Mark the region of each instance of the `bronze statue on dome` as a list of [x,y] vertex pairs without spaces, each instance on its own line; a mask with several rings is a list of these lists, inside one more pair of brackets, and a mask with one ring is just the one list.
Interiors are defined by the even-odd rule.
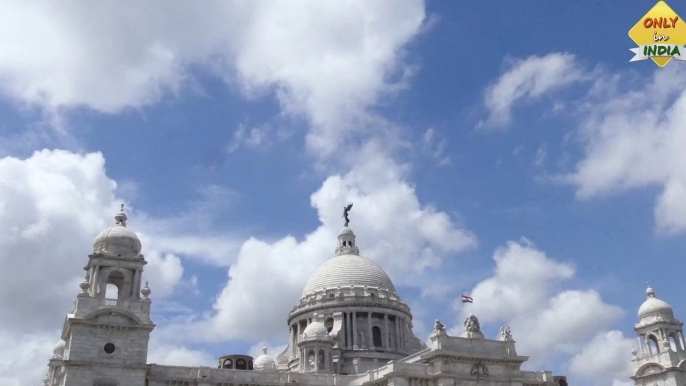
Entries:
[[342,216],[345,220],[345,225],[343,226],[347,227],[350,221],[348,215],[349,211],[352,209],[353,205],[354,204],[350,202],[347,206],[344,207],[343,215]]

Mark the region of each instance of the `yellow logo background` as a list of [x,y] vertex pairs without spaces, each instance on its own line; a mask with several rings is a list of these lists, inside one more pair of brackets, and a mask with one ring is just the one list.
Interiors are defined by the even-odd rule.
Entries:
[[[645,14],[629,32],[629,36],[637,45],[666,44],[676,44],[682,46],[686,45],[686,23],[680,17],[673,27],[669,28],[661,27],[656,27],[652,26],[649,28],[644,27],[644,20],[648,18],[660,20],[660,18],[666,19],[673,18],[679,16],[663,1],[659,1],[649,12]],[[668,63],[673,58],[669,57],[650,57],[658,66],[662,67]],[[668,41],[654,41],[654,31],[657,31],[657,36],[662,35],[669,36]]]

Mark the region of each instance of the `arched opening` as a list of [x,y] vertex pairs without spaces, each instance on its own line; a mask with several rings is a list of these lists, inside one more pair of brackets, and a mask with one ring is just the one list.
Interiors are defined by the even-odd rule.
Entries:
[[328,318],[325,322],[325,327],[326,327],[328,332],[331,332],[333,328],[334,320],[333,318]]
[[315,367],[315,355],[314,350],[309,350],[307,357],[307,364],[306,369],[309,370],[313,370]]
[[115,271],[110,273],[107,279],[107,282],[105,294],[105,298],[110,299],[119,299],[122,294],[121,289],[123,288],[124,280],[124,276],[120,271]]
[[248,363],[248,370],[253,370],[253,363],[254,362],[250,361]]
[[223,363],[222,368],[227,369],[232,369],[233,365],[233,361],[230,359],[226,359]]
[[649,335],[647,341],[650,355],[654,355],[659,353],[659,345],[657,340],[655,336],[653,335]]
[[376,347],[382,347],[383,345],[382,341],[381,330],[377,325],[372,328],[373,344]]
[[243,359],[237,359],[236,362],[236,369],[241,370],[247,370],[247,362]]
[[325,350],[320,349],[318,353],[317,362],[317,368],[318,370],[323,369],[325,369],[326,366],[325,365],[326,359],[327,357],[324,351]]
[[108,299],[112,299],[114,300],[118,299],[119,295],[119,289],[115,284],[109,283],[106,285],[105,298]]

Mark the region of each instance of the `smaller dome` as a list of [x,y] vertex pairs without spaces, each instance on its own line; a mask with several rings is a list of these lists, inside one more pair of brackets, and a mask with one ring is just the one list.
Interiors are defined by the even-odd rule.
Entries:
[[304,335],[309,336],[324,335],[328,335],[328,330],[321,319],[319,318],[318,314],[314,314],[312,323],[307,326],[303,332]]
[[346,226],[341,230],[340,235],[354,235],[352,229]]
[[138,257],[142,248],[141,243],[137,235],[132,231],[126,227],[127,216],[123,211],[123,203],[120,211],[115,217],[115,225],[103,231],[97,236],[93,245],[93,249],[94,253],[100,253],[104,252],[115,255],[125,257]]
[[259,370],[275,370],[276,366],[275,362],[267,353],[267,348],[265,345],[262,349],[264,353],[257,357],[254,362],[254,369]]
[[667,303],[657,298],[656,298],[654,289],[651,287],[649,285],[646,291],[647,298],[645,302],[641,305],[638,311],[638,315],[639,319],[654,317],[660,314],[664,319],[669,320],[673,319],[673,310],[671,306]]

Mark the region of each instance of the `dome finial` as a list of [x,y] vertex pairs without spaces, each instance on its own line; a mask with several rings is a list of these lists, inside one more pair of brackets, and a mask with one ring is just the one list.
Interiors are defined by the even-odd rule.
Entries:
[[262,352],[263,350],[263,354],[267,355],[268,354],[268,350],[266,345],[263,345]]
[[655,297],[655,292],[653,288],[651,287],[649,281],[647,284],[646,294],[648,298]]
[[127,215],[124,211],[124,204],[122,203],[120,207],[120,212],[115,215],[115,224],[119,225],[126,226]]

